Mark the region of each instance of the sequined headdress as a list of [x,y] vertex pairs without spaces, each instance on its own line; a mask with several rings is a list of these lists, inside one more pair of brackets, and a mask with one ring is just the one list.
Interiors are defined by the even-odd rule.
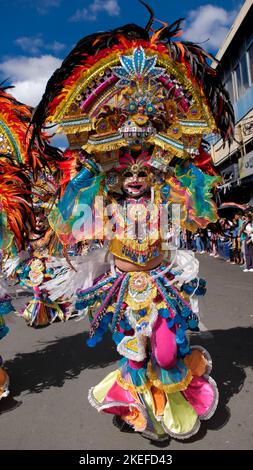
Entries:
[[163,23],[159,30],[153,31],[154,15],[151,9],[145,4],[150,13],[150,19],[144,28],[134,24],[125,25],[109,32],[96,33],[83,38],[69,54],[50,79],[43,97],[33,116],[33,132],[32,141],[36,142],[43,128],[47,125],[58,124],[57,132],[67,134],[70,149],[75,152],[82,148],[104,167],[117,164],[121,148],[138,148],[142,151],[152,151],[153,164],[156,160],[165,165],[192,160],[198,155],[203,136],[214,132],[230,142],[233,138],[234,116],[228,94],[222,85],[218,70],[212,69],[208,62],[211,56],[196,44],[184,41],[179,42],[177,38],[181,33],[181,19],[170,25]]

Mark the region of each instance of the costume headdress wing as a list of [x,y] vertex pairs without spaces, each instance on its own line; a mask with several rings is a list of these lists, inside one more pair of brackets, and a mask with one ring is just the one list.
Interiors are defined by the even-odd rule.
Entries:
[[13,162],[4,158],[0,155],[0,234],[0,248],[9,252],[21,250],[25,248],[25,240],[28,239],[29,232],[35,223],[32,208],[31,192],[30,187],[30,182],[24,171]]
[[33,108],[18,101],[6,90],[11,87],[6,87],[2,84],[0,87],[0,151],[2,155],[11,156],[16,163],[21,166],[26,166],[30,168],[35,176],[41,168],[46,167],[50,169],[58,168],[58,162],[62,161],[62,152],[55,147],[49,144],[49,137],[46,132],[42,132],[36,139],[31,140],[33,133],[33,128],[31,123],[33,112]]

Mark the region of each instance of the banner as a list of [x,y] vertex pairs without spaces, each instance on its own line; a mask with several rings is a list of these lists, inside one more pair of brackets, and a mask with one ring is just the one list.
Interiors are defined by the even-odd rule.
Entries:
[[251,175],[252,173],[253,175],[253,151],[252,151],[246,155],[247,156],[241,157],[238,161],[240,178],[242,179]]
[[232,183],[237,181],[239,177],[239,173],[238,164],[236,163],[230,165],[224,169],[220,171],[222,177],[223,183]]

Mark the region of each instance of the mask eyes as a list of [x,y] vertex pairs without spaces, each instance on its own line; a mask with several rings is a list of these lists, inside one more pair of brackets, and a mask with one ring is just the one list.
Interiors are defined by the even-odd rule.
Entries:
[[138,177],[147,177],[147,173],[145,171],[142,171],[138,172]]
[[128,178],[133,177],[133,173],[129,171],[127,171],[124,173],[124,177]]
[[133,102],[132,102],[128,105],[127,109],[130,114],[133,114],[137,112],[138,108],[138,107],[137,103]]
[[146,112],[148,115],[152,115],[154,114],[156,110],[155,106],[150,103],[150,105],[149,103],[146,107]]

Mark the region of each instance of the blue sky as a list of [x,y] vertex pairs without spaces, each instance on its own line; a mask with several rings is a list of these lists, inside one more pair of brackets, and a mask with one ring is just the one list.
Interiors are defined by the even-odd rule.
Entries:
[[[16,97],[27,104],[36,105],[40,98],[46,83],[50,76],[79,39],[92,32],[110,29],[129,22],[134,22],[144,26],[148,19],[148,14],[142,5],[136,0],[0,0],[1,15],[0,22],[1,39],[0,44],[0,80],[8,77],[16,87],[13,93]],[[210,40],[203,46],[215,54],[244,0],[217,0],[213,1],[197,0],[146,0],[155,11],[156,18],[163,20],[170,23],[180,17],[186,18],[184,29],[186,38],[195,41]]]

